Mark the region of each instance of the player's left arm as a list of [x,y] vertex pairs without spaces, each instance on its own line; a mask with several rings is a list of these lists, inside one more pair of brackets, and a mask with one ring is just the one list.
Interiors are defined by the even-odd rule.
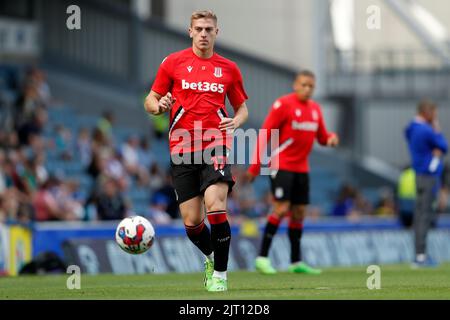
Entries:
[[248,117],[248,109],[246,103],[248,97],[245,91],[244,86],[242,74],[236,64],[234,64],[232,69],[233,75],[234,80],[227,91],[227,96],[234,110],[234,118],[223,118],[218,128],[223,131],[233,131],[239,127],[247,121]]
[[328,132],[324,120],[321,110],[320,109],[319,116],[319,122],[317,134],[317,138],[320,144],[326,146],[331,147],[335,147],[339,145],[339,138],[337,134],[333,132]]
[[242,103],[242,104],[236,107],[234,107],[235,113],[234,117],[232,118],[223,118],[219,126],[219,129],[223,131],[229,131],[227,130],[233,131],[241,126],[247,121],[248,117],[248,110],[247,106],[245,102]]
[[441,131],[440,126],[437,120],[433,123],[433,130],[429,132],[429,139],[430,143],[434,150],[434,154],[440,153],[440,157],[448,152],[448,144],[444,136]]

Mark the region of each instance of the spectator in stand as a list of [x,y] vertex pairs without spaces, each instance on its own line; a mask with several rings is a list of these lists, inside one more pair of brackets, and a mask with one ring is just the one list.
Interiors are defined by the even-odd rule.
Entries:
[[4,223],[13,222],[17,221],[17,219],[19,208],[19,203],[17,198],[15,194],[14,193],[13,189],[7,189],[5,192],[0,195],[0,223],[2,222]]
[[87,167],[90,163],[92,159],[92,144],[90,138],[89,129],[85,128],[81,128],[78,134],[77,140],[76,141],[75,152],[78,158],[81,162],[84,167]]
[[6,157],[5,153],[1,148],[0,150],[0,195],[7,189],[7,185],[5,169]]
[[104,134],[103,131],[98,128],[94,128],[92,132],[92,142],[91,146],[93,152],[102,152],[106,150],[107,151],[111,151],[112,149],[111,141],[108,139],[107,135]]
[[139,147],[138,153],[139,163],[148,170],[150,169],[154,161],[154,155],[151,148],[149,140],[147,137],[142,137],[140,143],[140,149]]
[[24,169],[22,174],[21,175],[22,180],[26,184],[26,188],[31,196],[37,191],[38,187],[38,182],[37,173],[36,166],[37,168],[36,159],[33,157],[29,159],[26,159]]
[[111,142],[113,141],[113,132],[114,118],[114,114],[113,112],[109,110],[105,110],[102,114],[101,118],[98,121],[96,128],[100,130],[107,139]]
[[450,161],[445,161],[444,165],[441,182],[441,187],[439,195],[438,206],[438,212],[443,213],[449,213],[450,207],[450,196],[449,198],[450,192]]
[[165,173],[165,179],[164,179],[162,187],[157,190],[156,189],[156,193],[160,193],[165,195],[169,200],[167,208],[167,212],[172,218],[173,219],[178,219],[180,218],[179,211],[179,207],[177,201],[176,194],[175,194],[172,182],[172,177],[170,173],[171,172],[167,170]]
[[401,172],[398,183],[397,188],[397,192],[399,213],[399,217],[402,225],[408,228],[412,226],[416,195],[415,172],[411,166],[408,166]]
[[374,213],[374,214],[378,216],[391,217],[395,215],[396,213],[395,201],[393,192],[389,189],[387,188],[383,188],[380,192],[380,199],[375,208]]
[[243,168],[235,165],[234,170],[234,176],[236,180],[236,192],[234,197],[237,202],[239,208],[240,214],[249,217],[254,217],[258,214],[255,212],[255,208],[257,201],[257,199],[253,185],[248,179],[245,179],[246,170]]
[[44,105],[48,106],[51,104],[52,100],[52,96],[50,88],[47,82],[47,77],[44,71],[41,70],[37,68],[32,68],[30,71],[29,76],[29,80],[33,85],[36,88],[37,94],[40,100]]
[[44,106],[42,102],[39,98],[38,92],[36,88],[32,83],[28,83],[20,93],[15,103],[14,114],[14,128],[17,130],[23,126],[27,122],[31,121],[35,113],[39,108],[43,108]]
[[34,211],[32,207],[29,202],[23,202],[15,189],[9,189],[4,196],[4,206],[6,214],[6,222],[13,223],[19,223],[26,224],[32,221],[34,215]]
[[48,179],[49,175],[48,171],[45,164],[46,160],[46,155],[44,152],[40,152],[34,156],[34,169],[36,173],[37,180],[39,185],[42,185]]
[[158,224],[170,224],[172,220],[170,215],[167,212],[167,210],[170,200],[164,193],[158,192],[153,195],[147,216],[153,223]]
[[1,131],[0,138],[0,148],[6,152],[17,149],[19,146],[19,141],[18,136],[16,131],[7,132],[3,131],[2,132],[0,127],[0,133]]
[[0,224],[5,223],[6,223],[7,217],[7,213],[4,207],[4,198],[5,194],[4,192],[0,192]]
[[31,140],[33,136],[40,136],[44,128],[48,121],[48,116],[46,110],[42,108],[38,108],[33,113],[30,119],[25,121],[18,129],[19,144],[23,146],[33,144]]
[[121,149],[122,157],[124,161],[125,167],[130,168],[130,172],[135,172],[137,171],[137,167],[139,163],[138,155],[139,145],[139,140],[138,136],[134,135],[130,135],[126,141],[122,144]]
[[40,153],[36,155],[32,155],[29,159],[24,160],[25,164],[23,172],[21,176],[22,179],[26,185],[26,189],[27,189],[30,195],[34,194],[37,190],[39,186],[43,184],[48,178],[48,172],[45,166],[45,153]]
[[91,179],[96,180],[104,170],[105,170],[108,158],[105,154],[106,153],[98,152],[93,152],[92,157],[90,163],[85,171],[93,178]]
[[344,184],[340,189],[337,200],[334,206],[332,214],[334,216],[346,216],[350,214],[354,208],[354,201],[356,197],[356,191],[352,186],[348,184]]
[[169,123],[169,119],[168,115],[164,113],[160,115],[152,117],[153,123],[153,132],[155,137],[159,140],[163,139],[167,134],[168,133]]
[[35,134],[33,134],[29,136],[29,144],[26,146],[22,146],[22,150],[25,147],[28,153],[26,154],[29,156],[34,154],[45,153],[46,153],[48,149],[52,146],[51,141],[49,144],[48,142],[43,136]]
[[371,211],[371,207],[368,203],[363,197],[354,187],[349,184],[344,184],[340,189],[337,200],[332,210],[332,216],[339,216],[346,217],[351,220],[355,220],[359,219],[362,215],[367,214]]
[[126,191],[130,184],[130,178],[123,163],[123,160],[120,152],[118,150],[113,154],[108,155],[108,159],[106,162],[106,166],[104,172],[106,176],[114,178],[118,183],[120,191]]
[[71,131],[67,128],[60,124],[57,124],[54,129],[55,133],[54,146],[55,144],[57,154],[60,159],[70,161],[73,157],[72,144],[73,144]]
[[96,205],[97,216],[99,220],[119,220],[125,218],[127,214],[128,209],[128,205],[122,195],[121,195],[118,183],[116,180],[110,177],[104,177],[100,183],[101,189],[94,201]]
[[166,182],[167,182],[163,172],[162,171],[158,164],[156,162],[151,165],[150,169],[149,186],[151,190],[157,190],[163,187]]
[[6,159],[4,166],[4,174],[7,188],[13,188],[17,190],[21,195],[24,199],[28,197],[28,191],[27,187],[17,169],[19,166],[19,158],[16,153],[11,153]]
[[107,138],[99,128],[95,128],[92,132],[92,140],[91,145],[92,155],[90,163],[87,168],[87,172],[94,180],[98,178],[100,174],[106,171],[108,163],[112,153],[114,150],[111,145],[109,140]]
[[121,152],[123,163],[128,174],[133,177],[137,178],[138,183],[142,186],[148,185],[149,181],[149,174],[147,170],[139,161],[139,143],[140,145],[139,137],[135,135],[131,135],[127,140],[121,147]]
[[76,195],[79,185],[76,181],[70,180],[65,180],[60,184],[59,188],[55,188],[54,191],[55,197],[60,207],[68,214],[66,219],[71,220],[79,220],[83,219],[85,215],[84,208],[82,202],[76,199]]
[[6,157],[5,153],[1,148],[0,150],[0,223],[4,223],[6,221],[7,215],[5,208],[5,202],[4,198],[8,189],[7,186],[7,179],[5,171],[5,167]]
[[61,182],[58,178],[51,176],[41,187],[38,191],[34,198],[33,202],[35,210],[35,221],[47,221],[70,220],[75,220],[76,217],[73,214],[73,212],[67,211],[65,206],[62,206],[58,198],[61,194],[60,187],[61,189]]
[[110,142],[100,129],[96,128],[92,130],[92,140],[91,145],[92,155],[91,162],[88,167],[88,172],[95,180],[102,171],[106,169],[106,165],[114,150]]
[[[148,115],[150,121],[151,121],[152,125],[150,126],[151,130],[152,136],[160,140],[166,136],[168,132],[168,129],[170,124],[170,120],[168,114],[164,113],[157,116]],[[145,93],[142,98],[144,104],[148,93],[148,88],[151,87],[155,79],[153,79],[148,86],[145,87]]]

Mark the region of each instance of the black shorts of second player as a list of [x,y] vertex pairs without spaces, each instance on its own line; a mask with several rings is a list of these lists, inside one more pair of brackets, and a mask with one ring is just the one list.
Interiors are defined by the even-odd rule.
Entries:
[[228,192],[230,192],[235,183],[231,171],[231,165],[227,164],[224,166],[223,170],[215,170],[214,164],[211,164],[210,162],[198,164],[193,163],[185,164],[184,163],[178,164],[171,163],[171,170],[172,180],[178,203],[180,204],[197,196],[202,195],[208,187],[219,182],[224,182],[228,184],[229,188]]
[[309,173],[299,173],[288,171],[282,170],[278,170],[273,172],[270,177],[271,185],[271,190],[275,200],[278,201],[290,201],[294,205],[309,205]]

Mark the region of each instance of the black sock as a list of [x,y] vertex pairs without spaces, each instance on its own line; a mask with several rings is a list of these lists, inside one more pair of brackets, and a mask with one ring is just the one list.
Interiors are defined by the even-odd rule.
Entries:
[[291,247],[291,263],[295,263],[301,261],[301,248],[300,241],[302,234],[302,229],[294,228],[288,228],[288,236],[290,241]]
[[210,255],[213,251],[212,247],[210,231],[203,221],[199,225],[191,227],[185,225],[186,233],[191,242],[201,250],[204,255]]
[[278,229],[279,224],[280,220],[276,215],[272,214],[272,215],[268,217],[268,221],[267,222],[262,240],[261,248],[260,252],[260,256],[265,257],[269,256],[268,255],[272,240]]
[[212,246],[214,253],[214,270],[216,271],[223,272],[227,270],[229,254],[229,249],[231,241],[231,229],[228,221],[226,215],[226,211],[208,212],[208,219],[210,223],[211,227],[211,238]]

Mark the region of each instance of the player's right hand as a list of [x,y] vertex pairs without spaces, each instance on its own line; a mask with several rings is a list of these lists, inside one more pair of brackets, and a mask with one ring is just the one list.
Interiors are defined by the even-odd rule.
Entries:
[[433,149],[432,153],[433,157],[437,157],[439,158],[443,156],[443,152],[439,149]]
[[335,147],[339,145],[339,137],[335,134],[334,134],[330,136],[327,142],[327,146],[330,147]]
[[165,96],[160,99],[158,103],[159,111],[159,113],[163,113],[169,111],[171,111],[170,110],[176,101],[176,100],[169,91]]
[[435,118],[432,122],[432,126],[435,131],[437,132],[441,132],[441,128],[438,120],[436,119]]

